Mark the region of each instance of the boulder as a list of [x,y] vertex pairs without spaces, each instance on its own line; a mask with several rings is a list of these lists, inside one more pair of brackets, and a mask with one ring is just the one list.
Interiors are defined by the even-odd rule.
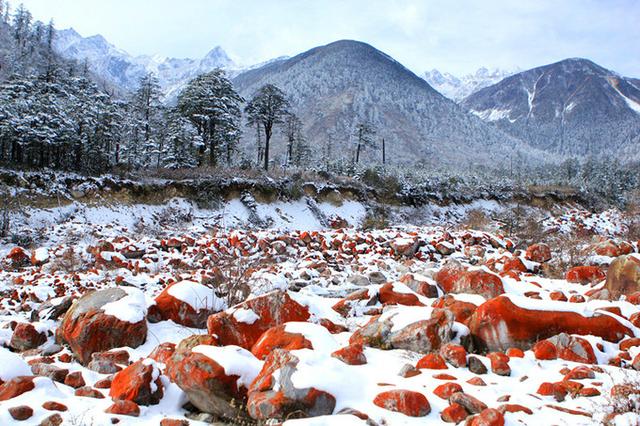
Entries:
[[492,298],[505,293],[501,279],[499,276],[481,269],[467,269],[457,262],[450,261],[438,271],[435,277],[436,282],[445,293],[463,293],[483,295],[486,298]]
[[85,364],[89,362],[93,353],[126,346],[136,348],[145,342],[147,335],[146,308],[144,295],[139,289],[115,287],[88,293],[78,299],[66,313],[58,331],[58,337],[69,344],[71,349],[81,363]]
[[383,408],[387,410],[401,413],[411,417],[423,417],[429,414],[431,410],[430,405],[426,397],[421,393],[413,391],[400,389],[395,389],[378,394],[373,401],[376,406]]
[[37,331],[33,325],[29,323],[18,323],[13,332],[10,342],[10,347],[17,351],[24,351],[36,348],[46,342],[47,338],[45,333]]
[[188,327],[199,328],[206,328],[207,318],[211,315],[225,308],[225,302],[216,296],[213,289],[197,282],[189,281],[181,281],[168,285],[155,299],[155,309],[163,320],[171,320],[177,323]]
[[530,349],[537,341],[557,335],[561,333],[598,336],[608,341],[617,342],[627,335],[633,335],[632,331],[611,316],[597,313],[590,317],[583,316],[575,312],[565,311],[552,311],[544,310],[545,302],[539,301],[541,309],[526,309],[513,303],[509,297],[502,296],[490,300],[479,306],[469,321],[469,328],[474,343],[479,350],[498,351],[504,351],[510,348]]
[[569,361],[593,364],[597,363],[597,359],[590,343],[585,339],[575,336],[571,336],[565,333],[561,333],[548,339],[539,342],[533,347],[533,351],[536,358],[546,360],[559,358]]
[[599,266],[576,266],[567,271],[565,278],[569,283],[588,284],[597,283],[603,281],[606,277],[606,275]]
[[109,395],[114,401],[121,400],[125,400],[134,402],[139,405],[147,405],[158,404],[163,396],[163,385],[160,379],[160,370],[152,359],[148,358],[134,363],[117,373],[113,378],[110,390]]
[[297,370],[299,359],[286,350],[275,349],[267,358],[262,369],[250,386],[248,394],[247,411],[252,418],[260,421],[270,419],[288,419],[298,417],[312,417],[332,414],[336,403],[334,395],[312,388],[297,389],[293,384],[292,377]]
[[288,351],[302,349],[304,348],[313,349],[311,342],[306,339],[302,334],[289,332],[285,331],[285,325],[281,325],[272,328],[266,331],[251,348],[251,351],[255,357],[262,360],[266,358],[268,354],[272,352],[274,348],[280,348]]
[[534,244],[530,246],[526,249],[525,256],[526,259],[535,262],[539,263],[543,263],[549,261],[552,256],[550,247],[546,244],[540,243],[538,244]]
[[630,295],[640,290],[640,257],[633,255],[623,255],[616,258],[611,264],[607,273],[606,281],[604,289],[608,291],[608,297],[612,299],[617,299],[623,295]]
[[597,255],[611,257],[617,257],[629,254],[633,252],[633,246],[627,242],[611,240],[609,239],[596,244],[593,248],[594,251]]
[[0,401],[5,401],[16,397],[32,390],[35,388],[34,380],[34,376],[17,376],[7,381],[0,386]]
[[[174,354],[167,362],[166,372],[171,381],[177,384],[186,394],[190,402],[200,410],[227,419],[237,419],[247,416],[241,406],[246,402],[248,386],[260,370],[261,364],[250,352],[236,346],[214,347],[216,339],[208,335],[194,335],[183,340],[176,346]],[[222,355],[226,355],[226,359],[236,361],[241,368],[237,369],[227,365],[222,361],[218,362],[206,352],[210,349],[222,351]]]
[[286,291],[276,291],[248,300],[227,310],[210,316],[207,321],[207,326],[209,334],[215,337],[218,344],[223,346],[228,345],[235,345],[250,350],[253,346],[268,329],[292,321],[306,321],[311,317],[308,308],[294,301]]
[[336,358],[349,365],[363,365],[367,363],[367,360],[363,349],[363,345],[359,344],[351,344],[347,346],[337,350],[332,353],[331,356]]

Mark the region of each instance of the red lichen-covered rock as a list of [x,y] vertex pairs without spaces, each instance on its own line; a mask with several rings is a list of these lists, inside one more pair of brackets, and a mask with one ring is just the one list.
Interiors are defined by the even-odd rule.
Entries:
[[171,419],[165,418],[160,421],[160,426],[189,426],[189,422],[187,420],[181,419]]
[[48,401],[44,403],[43,402],[42,406],[45,410],[52,411],[57,411],[64,412],[68,410],[68,407],[64,404],[53,401]]
[[450,343],[448,343],[441,347],[439,352],[442,357],[448,362],[455,367],[461,368],[466,366],[467,362],[466,358],[467,354],[465,349],[462,346]]
[[418,369],[434,369],[438,370],[442,369],[446,369],[448,368],[445,361],[443,357],[438,354],[432,353],[426,355],[417,362],[416,367]]
[[376,406],[392,411],[401,413],[411,417],[422,417],[428,415],[431,410],[430,405],[427,399],[423,394],[418,392],[400,389],[398,389],[379,393],[373,401]]
[[560,358],[565,360],[592,364],[597,363],[597,359],[590,343],[585,339],[576,336],[572,336],[562,333],[547,339],[539,342],[534,345],[533,351],[537,359],[546,360]]
[[[248,394],[247,411],[252,418],[257,420],[276,419],[286,419],[293,413],[307,417],[312,417],[332,414],[336,403],[335,396],[314,388],[306,388],[300,389],[295,387],[292,382],[292,376],[297,370],[299,359],[286,350],[276,349],[267,358],[259,374],[251,384]],[[277,370],[279,374],[274,374]]]
[[565,278],[569,283],[587,284],[596,283],[600,282],[606,278],[606,275],[599,266],[578,266],[570,269],[566,274]]
[[465,420],[469,415],[465,408],[459,404],[453,403],[448,406],[441,412],[440,417],[443,422],[449,423],[453,423],[457,424]]
[[287,292],[276,291],[246,301],[228,310],[211,315],[208,319],[207,326],[209,334],[216,337],[219,345],[236,345],[249,350],[268,329],[292,321],[307,321],[310,316],[308,308],[291,299]]
[[43,420],[40,422],[39,426],[59,426],[63,423],[63,419],[61,415],[57,413],[56,413],[47,417]]
[[552,256],[550,247],[546,244],[541,243],[537,244],[534,244],[528,247],[525,253],[525,258],[528,260],[539,263],[543,263],[549,261]]
[[413,291],[422,296],[429,298],[434,298],[438,297],[438,292],[437,287],[429,282],[423,277],[421,275],[417,274],[408,273],[400,277],[399,281],[403,283]]
[[149,354],[149,358],[150,358],[159,363],[163,364],[167,364],[170,359],[173,355],[175,351],[176,345],[170,342],[164,342],[159,345]]
[[533,412],[533,411],[527,407],[524,406],[519,404],[503,404],[497,408],[502,414],[507,413],[517,413],[522,412],[532,416]]
[[504,290],[501,278],[496,275],[481,269],[468,270],[463,267],[457,262],[450,262],[439,270],[435,277],[437,283],[445,293],[463,293],[478,294],[488,298],[495,297],[499,295],[504,294]]
[[340,360],[349,365],[363,365],[367,363],[367,360],[363,350],[363,345],[359,344],[351,344],[347,346],[333,352],[331,356],[336,358]]
[[435,395],[442,399],[448,400],[454,393],[461,392],[463,391],[462,386],[457,383],[453,382],[449,382],[440,385],[435,388],[433,392]]
[[176,383],[186,394],[192,404],[205,412],[215,414],[224,418],[232,419],[238,416],[242,417],[244,413],[234,401],[246,402],[246,393],[248,384],[241,380],[239,381],[240,376],[229,373],[218,362],[202,353],[193,351],[196,347],[215,345],[215,338],[207,335],[195,335],[182,340],[176,347],[174,354],[167,364],[166,372],[172,382]]
[[14,420],[21,421],[27,420],[33,416],[33,410],[31,407],[24,405],[20,405],[22,406],[10,407],[8,410],[9,413]]
[[4,401],[16,397],[32,390],[35,388],[34,380],[34,376],[19,376],[11,379],[1,385],[0,386],[0,401]]
[[543,340],[538,342],[533,346],[532,350],[536,359],[541,360],[552,360],[557,359],[557,349],[554,344],[547,340]]
[[608,292],[605,298],[616,299],[623,295],[630,295],[640,290],[640,257],[633,255],[625,255],[617,258],[612,262],[607,273],[606,283],[603,290]]
[[418,297],[414,294],[395,290],[393,283],[385,283],[379,290],[378,296],[381,303],[385,305],[395,305],[418,306],[424,306],[424,304],[419,301]]
[[527,268],[523,261],[518,257],[512,256],[504,259],[502,271],[505,272],[526,272]]
[[476,416],[475,416],[468,422],[468,426],[504,426],[505,422],[504,416],[501,412],[496,409],[491,408],[487,408],[480,413]]
[[10,346],[17,351],[23,351],[36,348],[46,342],[47,338],[45,333],[37,331],[33,325],[29,323],[18,323],[13,332],[10,342]]
[[64,382],[66,385],[75,388],[75,389],[80,388],[86,385],[86,384],[81,371],[77,371],[69,374],[65,377]]
[[468,320],[478,307],[475,304],[468,302],[457,300],[451,295],[445,295],[445,296],[435,301],[432,306],[436,308],[440,308],[448,310],[453,313],[455,321],[467,325]]
[[[529,349],[538,341],[562,333],[582,335],[595,335],[612,342],[617,342],[627,335],[633,335],[632,331],[611,316],[595,314],[591,317],[586,317],[574,312],[525,309],[513,303],[509,297],[502,296],[487,301],[478,308],[469,321],[469,328],[474,341],[478,348],[493,351],[503,351],[509,348],[516,347],[522,349]],[[542,301],[540,307],[545,306]]]
[[468,412],[472,414],[476,414],[487,408],[487,405],[478,399],[466,393],[462,392],[456,392],[450,396],[449,401],[451,403],[456,403],[464,407]]
[[136,362],[116,374],[113,378],[110,389],[109,396],[114,400],[123,400],[132,401],[139,405],[147,405],[158,404],[163,396],[163,385],[160,379],[160,370],[152,359],[147,358]]
[[106,413],[129,416],[138,417],[140,413],[140,409],[138,405],[134,402],[129,400],[115,400],[114,403],[105,410]]
[[375,305],[378,301],[377,293],[375,296],[370,295],[369,289],[363,288],[352,293],[342,299],[333,306],[332,309],[337,312],[341,315],[347,317],[350,313],[352,311],[353,307],[361,304],[369,306]]
[[492,352],[487,355],[490,361],[491,365],[491,369],[493,373],[498,375],[505,376],[510,376],[511,372],[511,369],[508,363],[509,361],[509,357],[501,352]]
[[393,323],[391,319],[378,316],[372,318],[369,323],[358,329],[350,338],[350,342],[383,349],[404,349],[422,353],[427,353],[438,350],[442,345],[449,342],[452,336],[453,316],[450,311],[439,309],[433,309],[430,319],[414,322],[396,331],[392,331]]
[[629,254],[633,252],[633,246],[628,243],[623,241],[605,240],[595,245],[593,248],[596,254],[601,256],[616,257]]
[[[138,289],[128,289],[132,293],[116,287],[88,293],[75,302],[65,315],[58,331],[60,339],[68,343],[71,349],[81,363],[85,364],[89,362],[93,353],[120,347],[127,346],[134,348],[145,342],[147,334],[146,309],[144,305],[144,296]],[[128,311],[137,311],[128,318],[134,321],[123,320],[115,316],[121,308],[116,304],[126,298],[128,303],[124,305]],[[105,307],[115,307],[107,312],[104,311]]]
[[34,375],[43,377],[47,377],[56,382],[63,383],[69,373],[69,370],[58,367],[54,365],[43,362],[37,362],[32,364],[31,365],[31,371]]
[[82,397],[86,397],[98,399],[104,399],[104,395],[99,391],[89,386],[85,386],[75,390],[74,395],[77,396]]
[[208,317],[224,308],[224,301],[216,296],[213,289],[199,283],[191,281],[180,281],[169,285],[155,298],[155,308],[163,320],[171,320],[177,323],[188,327],[199,328],[206,328],[207,320]]
[[275,348],[279,348],[291,351],[305,348],[309,349],[313,349],[311,342],[306,339],[302,334],[289,332],[285,331],[285,325],[280,325],[267,330],[258,340],[250,350],[257,359],[265,359]]
[[31,257],[26,250],[20,247],[14,247],[9,253],[6,258],[10,263],[13,268],[18,268],[30,265],[31,261],[30,262]]

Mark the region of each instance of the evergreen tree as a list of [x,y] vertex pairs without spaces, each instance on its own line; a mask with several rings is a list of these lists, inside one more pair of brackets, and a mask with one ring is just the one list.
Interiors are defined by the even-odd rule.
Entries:
[[208,151],[208,164],[213,167],[217,166],[221,154],[225,155],[227,164],[231,164],[236,146],[240,136],[240,127],[241,111],[240,106],[243,101],[242,97],[236,93],[231,81],[227,79],[223,70],[217,69],[209,73],[204,74],[192,80],[180,95],[178,99],[178,108],[181,114],[185,117],[194,125],[203,141],[203,148]]
[[284,93],[278,87],[268,84],[259,89],[247,105],[245,111],[248,115],[248,124],[253,125],[260,123],[264,131],[265,140],[264,147],[264,170],[268,171],[270,143],[273,132],[275,126],[283,123],[288,111],[289,103]]

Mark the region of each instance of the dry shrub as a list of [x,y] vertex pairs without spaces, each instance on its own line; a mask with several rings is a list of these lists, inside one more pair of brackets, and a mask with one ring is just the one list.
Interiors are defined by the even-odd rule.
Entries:
[[553,250],[554,254],[551,260],[546,264],[543,271],[544,275],[550,278],[563,278],[568,270],[573,267],[585,265],[589,254],[588,248],[592,240],[588,236],[574,231],[567,234],[561,234],[559,233],[551,235],[547,238],[547,242]]
[[251,278],[252,274],[258,269],[260,262],[256,259],[245,257],[227,258],[219,261],[212,282],[216,287],[216,296],[227,301],[227,306],[233,306],[246,300],[252,291]]
[[603,415],[602,424],[606,426],[611,426],[616,425],[615,416],[631,413],[636,415],[640,415],[640,373],[630,370],[620,370],[622,378],[615,379],[608,373],[612,380],[615,391],[604,394],[604,401],[601,406],[597,407],[597,411]]
[[62,256],[56,258],[52,260],[48,268],[53,272],[59,271],[68,273],[81,271],[83,267],[83,262],[80,256],[74,251],[73,247],[69,247],[63,252]]
[[491,220],[483,210],[479,209],[473,209],[468,211],[466,216],[462,223],[465,228],[482,231],[487,231],[492,222]]

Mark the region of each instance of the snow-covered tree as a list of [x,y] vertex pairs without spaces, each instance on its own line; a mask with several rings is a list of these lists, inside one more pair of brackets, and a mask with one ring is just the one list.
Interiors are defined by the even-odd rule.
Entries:
[[284,92],[274,85],[268,84],[261,87],[248,103],[245,110],[248,116],[248,123],[251,125],[256,125],[256,123],[260,123],[264,131],[265,140],[264,147],[264,170],[268,171],[270,143],[273,134],[274,126],[281,124],[284,120],[288,113],[289,103]]
[[231,164],[236,146],[240,136],[241,105],[243,101],[242,97],[236,93],[231,82],[226,76],[223,70],[217,69],[209,73],[204,74],[192,80],[178,97],[178,108],[181,114],[188,119],[194,125],[203,141],[204,147],[208,152],[208,166],[217,166],[221,155],[225,156],[227,164]]

